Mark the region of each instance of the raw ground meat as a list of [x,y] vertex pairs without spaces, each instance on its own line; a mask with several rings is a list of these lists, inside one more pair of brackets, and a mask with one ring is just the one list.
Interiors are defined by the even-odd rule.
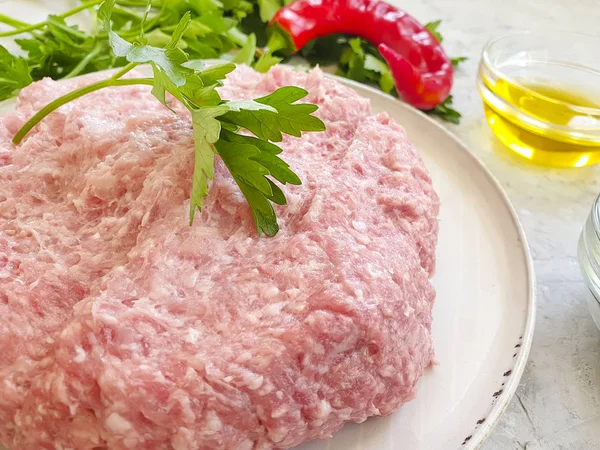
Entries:
[[368,416],[389,414],[414,397],[416,382],[432,360],[431,312],[435,294],[429,279],[434,271],[438,200],[423,162],[401,128],[385,114],[371,115],[369,101],[316,70],[306,74],[277,67],[265,76],[243,67],[232,73],[220,93],[230,100],[262,96],[283,85],[299,85],[311,92],[306,100],[317,104],[328,131],[285,139],[283,157],[305,184],[285,187],[289,206],[276,208],[282,231],[274,238],[258,238],[248,206],[220,161],[205,207],[191,229],[187,221],[194,153],[189,115],[180,108],[175,116],[151,96],[148,87],[117,87],[94,93],[53,113],[16,149],[9,140],[27,118],[53,98],[100,78],[101,74],[61,83],[43,79],[22,91],[16,112],[0,119],[0,430],[0,443],[14,450],[77,449],[267,450],[288,448],[308,440],[328,438],[348,421],[363,422]]

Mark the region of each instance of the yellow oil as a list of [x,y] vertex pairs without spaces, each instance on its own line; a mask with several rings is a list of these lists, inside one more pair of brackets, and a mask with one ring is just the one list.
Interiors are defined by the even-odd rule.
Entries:
[[[584,123],[591,129],[597,128],[600,132],[600,118],[584,108],[600,109],[600,101],[595,101],[576,87],[566,85],[558,86],[521,81],[514,83],[501,79],[492,82],[484,78],[483,82],[492,95],[484,95],[484,108],[488,123],[498,138],[512,151],[534,163],[555,167],[580,167],[600,163],[600,134],[597,140],[589,139],[588,129],[576,130],[570,125]],[[498,107],[498,103],[491,100],[495,96],[499,97],[526,115],[551,125],[543,128],[528,123],[521,114],[515,114],[514,109]],[[582,139],[581,135],[586,135],[588,139]]]

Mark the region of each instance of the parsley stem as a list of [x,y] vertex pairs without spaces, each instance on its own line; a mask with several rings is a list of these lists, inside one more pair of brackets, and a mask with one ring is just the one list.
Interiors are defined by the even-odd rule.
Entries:
[[119,71],[115,72],[111,78],[113,80],[117,80],[135,68],[139,63],[129,63],[121,69]]
[[140,78],[116,79],[114,76],[109,79],[94,83],[71,92],[51,102],[43,108],[24,124],[22,128],[17,132],[13,139],[15,145],[19,144],[29,132],[33,128],[48,115],[62,106],[74,100],[90,93],[107,87],[133,85],[139,84],[142,85],[154,85],[154,80],[150,78]]
[[[24,33],[36,30],[42,28],[48,24],[47,20],[34,24],[28,25],[6,32],[0,33],[0,37],[7,37]],[[86,10],[103,2],[105,0],[92,0],[85,3],[62,14],[57,16],[59,18],[64,19],[80,12]]]
[[0,22],[13,27],[16,28],[25,27],[29,25],[29,24],[10,17],[3,14],[0,14]]
[[92,0],[85,3],[62,14],[57,17],[59,17],[63,19],[71,16],[88,9],[94,6],[101,4],[105,0]]
[[85,40],[88,36],[87,34],[74,28],[67,25],[64,25],[61,23],[54,21],[53,23],[54,27],[55,27],[61,30],[66,33],[70,34],[82,40]]
[[86,68],[89,63],[99,55],[103,48],[102,42],[97,42],[95,46],[91,52],[83,59],[79,62],[75,68],[64,77],[66,79],[74,77],[78,75]]
[[[131,1],[123,0],[118,2],[119,5],[125,7],[146,7],[147,3],[147,0]],[[152,7],[159,7],[161,6],[160,2],[150,2],[152,3]]]

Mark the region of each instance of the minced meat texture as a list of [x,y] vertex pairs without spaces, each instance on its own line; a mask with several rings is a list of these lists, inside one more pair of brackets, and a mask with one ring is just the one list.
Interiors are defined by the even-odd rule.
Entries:
[[429,279],[434,271],[439,202],[421,158],[402,129],[385,114],[371,115],[369,101],[317,70],[305,74],[277,66],[264,76],[242,66],[230,75],[220,94],[227,99],[256,98],[285,85],[298,85],[310,91],[306,101],[320,105],[317,114],[325,123],[328,131],[284,138],[282,155],[304,184],[284,187],[289,205],[276,208],[281,230],[275,238],[258,237],[248,205],[219,159],[204,208],[190,228],[188,214],[194,155],[189,112],[175,105],[176,115],[159,103],[144,85],[104,89],[69,104],[49,116],[17,148],[9,141],[25,120],[51,100],[104,75],[94,75],[59,83],[45,79],[21,91],[16,112],[0,118],[0,427],[0,443],[13,450],[62,449],[284,450],[308,440],[328,438],[348,421],[361,422],[370,416],[389,414],[414,397],[417,380],[432,360],[431,314],[435,293]]

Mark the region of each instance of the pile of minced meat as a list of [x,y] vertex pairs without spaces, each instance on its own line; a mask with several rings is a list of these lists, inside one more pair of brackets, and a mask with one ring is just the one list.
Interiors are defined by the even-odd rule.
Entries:
[[219,158],[209,196],[191,228],[188,219],[194,152],[189,112],[179,107],[175,115],[153,98],[147,86],[115,87],[90,94],[50,115],[16,148],[10,139],[29,117],[53,99],[105,75],[95,75],[63,82],[42,80],[21,91],[16,111],[0,118],[0,444],[12,450],[60,449],[231,450],[287,449],[308,440],[328,438],[348,421],[361,422],[370,416],[389,414],[414,397],[417,380],[432,361],[431,314],[435,293],[429,279],[434,272],[439,202],[421,158],[402,129],[385,114],[371,115],[369,101],[317,70],[305,74],[277,66],[264,76],[242,66],[230,75],[220,94],[227,99],[256,98],[285,85],[299,85],[311,92],[305,100],[320,106],[316,114],[325,122],[328,131],[284,138],[282,156],[303,181],[301,186],[285,186],[289,206],[276,207],[281,230],[275,238],[259,238],[247,203]]

